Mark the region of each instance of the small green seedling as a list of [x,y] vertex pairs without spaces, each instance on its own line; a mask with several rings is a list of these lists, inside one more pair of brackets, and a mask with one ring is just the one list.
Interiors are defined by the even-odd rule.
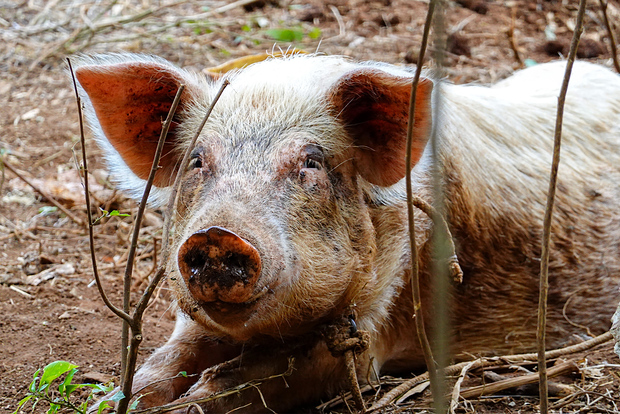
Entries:
[[93,223],[93,225],[95,225],[101,220],[104,218],[115,217],[127,217],[131,214],[121,213],[117,210],[114,210],[110,212],[101,208],[100,208],[102,215],[95,219]]
[[[49,408],[46,414],[55,414],[61,409],[69,410],[75,413],[86,414],[89,405],[98,393],[108,393],[114,388],[113,384],[108,386],[100,384],[73,384],[72,381],[75,374],[78,370],[78,366],[65,361],[56,361],[47,365],[44,369],[40,377],[41,369],[36,371],[33,379],[28,388],[28,394],[18,403],[18,407],[12,414],[17,414],[28,402],[32,402],[32,410],[41,402],[49,404]],[[73,394],[75,390],[90,388],[91,391],[86,400],[79,402],[77,397]],[[105,408],[111,408],[107,401],[101,403],[97,410],[97,414],[101,414]],[[123,392],[119,392],[109,399],[111,401],[117,401],[124,397]],[[52,389],[52,382],[58,383],[57,389]]]

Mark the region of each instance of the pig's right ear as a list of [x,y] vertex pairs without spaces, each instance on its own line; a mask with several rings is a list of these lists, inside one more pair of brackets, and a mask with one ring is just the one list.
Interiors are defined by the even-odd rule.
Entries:
[[156,174],[154,185],[160,188],[169,186],[174,177],[180,160],[179,145],[181,143],[179,123],[183,117],[183,113],[200,91],[197,78],[172,66],[166,62],[146,59],[125,61],[122,58],[110,61],[104,60],[82,61],[74,73],[81,87],[89,122],[105,155],[114,178],[120,188],[129,192],[134,198],[139,198],[149,174],[163,123],[167,115],[180,85],[185,83],[186,87],[166,140],[160,163],[161,168]]
[[[346,74],[340,78],[330,92],[329,99],[337,118],[342,122],[353,143],[353,161],[360,175],[370,183],[381,186],[390,186],[402,179],[406,173],[405,162],[408,115],[412,78],[397,76],[379,69],[363,67]],[[415,117],[413,129],[412,156],[412,166],[417,163],[423,152],[429,137],[432,111],[431,107],[432,81],[427,78],[421,78],[417,87]]]

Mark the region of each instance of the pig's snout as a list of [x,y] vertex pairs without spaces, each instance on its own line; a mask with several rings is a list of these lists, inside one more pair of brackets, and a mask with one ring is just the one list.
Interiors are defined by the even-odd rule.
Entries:
[[198,301],[211,302],[244,303],[251,299],[261,272],[261,260],[258,250],[250,243],[229,230],[218,227],[211,227],[192,234],[180,247],[178,258],[179,269],[192,296]]

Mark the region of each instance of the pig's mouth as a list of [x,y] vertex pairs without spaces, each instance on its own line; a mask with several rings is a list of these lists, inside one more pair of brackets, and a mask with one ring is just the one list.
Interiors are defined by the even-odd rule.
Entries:
[[220,325],[225,326],[237,324],[241,322],[249,320],[251,315],[257,311],[259,301],[270,289],[266,287],[262,289],[248,300],[240,303],[233,303],[219,300],[207,301],[198,300],[198,304],[210,318],[214,322]]

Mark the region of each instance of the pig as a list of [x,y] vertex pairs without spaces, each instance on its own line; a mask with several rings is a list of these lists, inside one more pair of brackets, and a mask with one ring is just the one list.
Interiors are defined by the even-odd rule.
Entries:
[[[165,204],[183,153],[223,81],[229,82],[191,153],[191,161],[182,178],[167,278],[179,309],[171,339],[153,353],[135,375],[134,392],[141,393],[140,408],[206,398],[233,387],[286,372],[291,360],[294,368],[289,376],[266,380],[227,397],[201,403],[206,411],[221,412],[239,408],[241,412],[282,411],[317,402],[349,388],[344,358],[332,355],[321,332],[334,321],[355,317],[355,328],[368,333],[368,349],[355,355],[356,373],[361,384],[379,373],[421,371],[425,365],[412,317],[411,265],[405,185],[406,138],[412,74],[408,69],[377,62],[358,62],[347,57],[311,55],[275,58],[223,75],[205,75],[183,70],[160,58],[140,55],[108,55],[81,58],[75,72],[91,128],[119,188],[138,199],[143,192],[162,124],[180,84],[186,85],[165,146],[150,202],[154,207]],[[462,281],[448,285],[450,331],[447,335],[453,361],[476,355],[511,354],[535,349],[542,228],[550,170],[557,100],[566,62],[555,62],[527,68],[492,86],[450,84],[424,72],[417,90],[412,151],[412,188],[415,196],[433,203],[432,171],[439,170],[445,201],[445,216],[463,273]],[[547,336],[548,348],[560,347],[606,330],[618,299],[620,248],[620,77],[602,66],[576,61],[564,112],[563,143],[551,240]],[[433,282],[436,266],[431,245],[434,225],[427,214],[414,210],[423,312],[419,315],[433,333]],[[437,160],[434,164],[429,139],[434,130]]]

